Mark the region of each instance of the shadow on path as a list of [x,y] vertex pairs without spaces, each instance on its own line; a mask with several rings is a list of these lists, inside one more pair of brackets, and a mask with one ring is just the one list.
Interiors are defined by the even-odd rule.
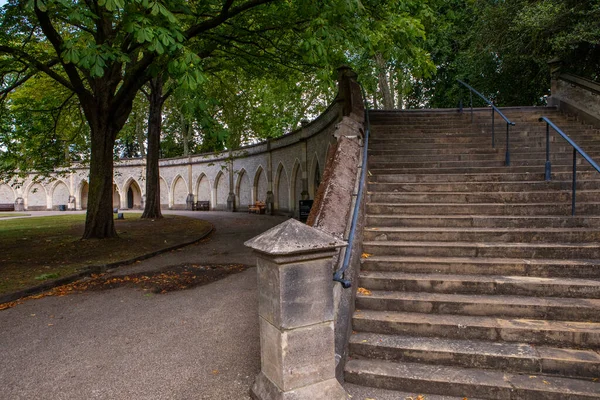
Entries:
[[[12,399],[180,399],[248,400],[248,390],[260,368],[255,268],[251,268],[209,284],[161,294],[134,285],[61,297],[48,297],[26,302],[13,308],[0,312],[0,375],[2,379],[3,396]],[[161,255],[114,271],[111,276],[118,279],[128,276],[160,275],[166,267],[185,265],[209,266],[215,264],[256,264],[251,251],[243,246],[243,242],[284,221],[286,217],[275,217],[241,213],[209,212],[176,212],[212,222],[217,229],[210,237],[197,244]]]

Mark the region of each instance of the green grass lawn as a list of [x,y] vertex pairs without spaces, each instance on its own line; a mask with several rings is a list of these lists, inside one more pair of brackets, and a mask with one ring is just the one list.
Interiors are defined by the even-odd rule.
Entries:
[[0,220],[0,293],[10,292],[39,284],[46,280],[70,275],[87,266],[107,264],[127,260],[181,243],[192,241],[207,232],[211,226],[208,222],[185,217],[169,215],[159,220],[140,220],[141,214],[125,213],[125,220],[114,220],[120,238],[99,240],[81,240],[84,228],[85,215],[81,214]]
[[21,213],[9,212],[0,212],[0,218],[14,217],[25,216],[29,216],[30,214]]

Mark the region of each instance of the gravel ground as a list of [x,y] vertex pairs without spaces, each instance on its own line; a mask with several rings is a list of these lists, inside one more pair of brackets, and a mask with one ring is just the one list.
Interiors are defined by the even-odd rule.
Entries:
[[[184,399],[241,400],[249,399],[248,392],[260,365],[255,267],[205,286],[159,295],[130,288],[124,288],[59,297],[49,297],[29,301],[0,313],[0,399]],[[212,222],[216,229],[209,239],[177,251],[170,252],[128,267],[119,268],[114,274],[126,274],[156,270],[166,266],[184,263],[255,263],[250,250],[243,246],[243,242],[284,221],[285,217],[260,216],[243,213],[209,212],[176,212]]]

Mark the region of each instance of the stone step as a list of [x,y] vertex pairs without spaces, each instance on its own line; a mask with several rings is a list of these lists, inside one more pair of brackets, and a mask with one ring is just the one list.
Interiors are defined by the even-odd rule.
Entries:
[[389,334],[396,334],[425,337],[440,337],[449,339],[494,341],[507,342],[520,342],[557,347],[575,347],[583,349],[596,349],[600,344],[600,323],[592,322],[564,321],[548,321],[536,319],[510,318],[442,314],[411,313],[391,311],[360,310],[353,315],[353,330],[357,332],[367,332]]
[[571,260],[555,259],[492,258],[470,257],[438,257],[386,256],[371,256],[361,259],[361,270],[365,272],[392,272],[471,275],[483,275],[490,276],[503,275],[550,278],[567,278],[600,279],[600,261],[576,259]]
[[516,373],[555,375],[566,377],[582,377],[597,378],[600,374],[600,354],[592,350],[578,350],[541,346],[533,346],[527,343],[519,343],[497,342],[420,337],[359,332],[351,336],[349,344],[350,357],[376,359],[388,361],[454,366],[468,368],[495,369],[502,371]]
[[[485,160],[470,160],[448,161],[425,160],[419,161],[379,161],[370,159],[368,164],[370,170],[387,168],[392,169],[402,169],[431,168],[442,169],[446,168],[450,169],[455,168],[476,168],[505,167],[505,159],[498,155]],[[529,158],[525,159],[511,159],[511,167],[536,166],[544,166],[546,161],[544,157],[535,158],[533,155]],[[565,157],[552,160],[552,167],[559,166],[568,166],[572,171],[572,157]],[[589,166],[586,160],[579,156],[576,162],[578,166]]]
[[[521,173],[513,171],[511,167],[505,167],[503,171],[495,173],[449,173],[439,170],[437,174],[426,173],[404,174],[390,174],[382,173],[378,174],[369,170],[368,182],[387,183],[441,183],[443,184],[451,182],[509,182],[532,181],[545,182],[543,168],[538,168],[533,172],[523,172]],[[578,167],[577,176],[577,181],[590,180],[600,180],[600,175],[595,170],[591,171],[581,171]],[[552,181],[572,181],[572,171],[563,171],[561,172],[554,170],[551,175]]]
[[[441,168],[433,166],[423,167],[397,167],[393,168],[389,167],[373,167],[370,164],[368,170],[371,175],[400,174],[412,174],[416,175],[423,174],[434,174],[438,175],[447,174],[473,174],[480,173],[484,174],[513,173],[525,174],[524,173],[538,174],[543,181],[544,171],[544,162],[538,160],[539,164],[535,165],[515,166],[477,166],[467,165]],[[563,172],[572,172],[572,164],[555,164],[552,165],[552,173]],[[586,164],[577,165],[577,172],[589,172],[593,171],[596,178],[600,175],[590,166]],[[492,163],[499,163],[495,161]]]
[[[509,203],[505,204],[497,203],[472,203],[467,206],[459,203],[430,203],[426,204],[416,203],[407,203],[403,204],[393,203],[367,203],[367,214],[374,214],[436,215],[502,215],[525,216],[535,215],[536,216],[558,215],[566,216],[571,215],[571,204],[541,203]],[[600,214],[600,203],[586,203],[578,201],[576,207],[576,214],[580,216],[592,215],[596,215]]]
[[507,228],[575,228],[579,227],[586,228],[600,228],[600,216],[523,216],[499,215],[495,216],[485,215],[409,215],[377,214],[377,215],[366,215],[366,226],[370,228],[377,227],[477,227],[482,228],[486,227]]
[[[402,204],[394,203],[367,203],[367,214],[373,214],[441,215],[502,215],[525,216],[533,215],[537,216],[544,215],[559,215],[566,216],[571,215],[571,202],[562,204],[550,203],[531,203],[470,203],[467,208],[464,204],[456,203],[430,203],[426,204],[418,203],[406,203]],[[600,214],[600,203],[587,203],[578,201],[576,207],[576,214],[580,216],[592,215],[596,215]]]
[[[396,140],[380,140],[372,139],[373,144],[369,139],[369,151],[380,151],[384,150],[393,151],[400,151],[410,149],[417,151],[428,152],[433,152],[440,148],[451,150],[458,153],[465,151],[480,150],[488,149],[497,151],[502,153],[506,152],[506,146],[503,141],[496,141],[496,147],[492,147],[491,141],[484,140],[478,141],[462,141],[458,143],[452,143],[450,140],[445,143],[425,142],[419,142],[413,143],[408,138],[404,144]],[[546,152],[546,141],[539,139],[531,139],[515,142],[511,140],[510,152],[539,152]],[[588,140],[581,140],[579,139],[575,142],[586,152],[592,152],[596,150],[600,142],[598,139]],[[559,152],[572,152],[573,148],[563,140],[552,142],[550,146],[550,153]]]
[[[402,183],[388,182],[368,182],[368,192],[398,192],[402,193],[435,192],[497,192],[550,191],[572,191],[572,180],[560,181],[556,180],[547,182],[542,180],[534,180],[530,181],[496,182],[454,182],[450,183],[436,182]],[[577,190],[596,190],[600,189],[600,173],[597,180],[577,180]]]
[[543,297],[504,295],[458,294],[419,292],[379,291],[372,291],[369,295],[357,293],[356,304],[356,309],[367,310],[390,311],[413,313],[422,313],[448,315],[488,316],[493,317],[538,319],[545,320],[600,322],[600,299],[576,298]]
[[[489,153],[485,154],[415,154],[409,155],[393,153],[381,155],[369,153],[369,163],[382,163],[386,162],[393,163],[400,163],[426,161],[445,162],[452,161],[456,162],[461,161],[477,161],[488,160],[493,157],[504,162],[504,152],[498,152],[491,154]],[[540,149],[539,151],[521,152],[511,153],[511,160],[518,160],[541,159],[545,160],[545,153]],[[569,160],[572,163],[572,151],[567,151],[561,152],[555,151],[550,154],[550,162]],[[600,159],[600,151],[588,151],[587,153],[593,160]]]
[[[503,192],[486,191],[482,192],[371,192],[367,194],[367,202],[372,203],[419,203],[424,205],[431,203],[459,203],[468,208],[470,204],[474,203],[478,204],[485,203],[501,203],[505,204],[512,203],[571,203],[572,195],[571,188],[565,190],[560,190],[550,191],[550,190]],[[589,203],[600,200],[600,191],[594,190],[581,190],[576,192],[576,200],[580,203]]]
[[600,258],[600,242],[588,243],[528,243],[476,242],[472,243],[466,242],[397,241],[364,241],[363,250],[368,253],[376,255],[403,256],[451,257],[514,258],[571,259],[596,259]]
[[570,298],[587,298],[600,299],[600,279],[553,278],[520,276],[484,275],[466,275],[427,273],[416,273],[373,271],[361,271],[359,279],[359,286],[371,290],[385,291],[418,292],[457,294],[505,295],[555,297]]
[[[410,392],[403,392],[392,390],[388,390],[379,388],[369,387],[352,384],[344,381],[343,386],[352,399],[365,400],[447,400],[466,400],[463,396],[458,397],[441,395],[434,395],[426,393]],[[467,400],[482,400],[471,397]]]
[[508,227],[504,228],[478,227],[387,227],[367,227],[364,231],[364,240],[383,242],[407,241],[467,242],[490,242],[503,243],[510,242],[533,243],[543,243],[556,242],[571,243],[600,242],[600,228],[554,228],[548,227],[543,229],[527,227],[523,228]]
[[[461,156],[459,155],[484,154],[499,154],[504,155],[506,149],[501,147],[492,148],[491,146],[479,147],[452,146],[421,148],[412,148],[409,146],[402,146],[394,148],[390,146],[378,146],[378,148],[369,148],[369,158],[375,155],[420,156],[449,155]],[[537,147],[520,147],[511,149],[511,157],[526,156],[530,154],[536,154],[545,159],[545,146]],[[562,153],[572,156],[572,149],[571,145],[555,143],[551,148],[551,154]],[[600,152],[600,145],[588,145],[584,150],[589,154]]]
[[[453,143],[454,141],[483,143],[492,147],[492,141],[491,128],[463,128],[459,127],[451,128],[430,127],[425,129],[409,128],[402,126],[395,130],[372,130],[370,136],[370,141],[378,142],[417,143]],[[524,129],[512,131],[508,140],[512,143],[543,142],[545,145],[546,135],[545,130],[539,129]],[[585,141],[593,142],[600,140],[600,130],[585,128],[573,128],[565,130],[567,134],[574,142]],[[506,139],[505,132],[496,130],[494,136],[495,144],[505,143]],[[560,143],[567,144],[563,137],[556,135],[551,135],[550,138],[552,145]]]
[[525,400],[587,400],[600,398],[600,384],[586,380],[546,376],[513,374],[492,370],[431,365],[412,363],[391,362],[380,360],[358,359],[350,361],[346,364],[345,375],[347,382],[391,390],[422,392],[452,396],[462,396],[463,400],[468,398],[479,397],[487,399],[508,400],[514,399]]
[[[391,134],[382,134],[370,136],[369,144],[373,146],[388,144],[411,146],[415,144],[431,144],[443,147],[448,144],[469,144],[473,145],[477,144],[483,147],[492,147],[492,143],[491,132],[479,131],[441,131],[433,128],[430,132],[424,131],[409,131],[405,133]],[[522,147],[536,147],[540,145],[546,146],[546,138],[545,131],[525,130],[527,131],[516,132],[508,138],[511,145],[511,149]],[[581,147],[585,148],[585,144],[593,145],[598,143],[600,138],[598,133],[592,130],[579,129],[567,135]],[[566,145],[568,142],[561,136],[556,135],[550,136],[551,150],[554,144],[559,144]],[[498,133],[495,136],[495,145],[500,148],[505,148],[506,136]]]

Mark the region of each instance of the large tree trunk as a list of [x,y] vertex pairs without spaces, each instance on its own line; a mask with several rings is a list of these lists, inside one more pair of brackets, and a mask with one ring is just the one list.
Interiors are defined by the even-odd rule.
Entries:
[[190,153],[189,144],[191,140],[191,125],[185,115],[180,111],[180,126],[182,133],[182,138],[184,147],[183,156],[189,156]]
[[104,117],[100,114],[94,123],[90,123],[91,133],[91,150],[89,184],[89,191],[85,227],[83,239],[99,239],[116,237],[117,235],[114,225],[113,214],[113,162],[114,144],[116,133],[109,131],[109,126],[108,117]]
[[135,131],[136,139],[138,143],[140,154],[142,158],[146,157],[145,143],[144,136],[142,118],[143,118],[140,112],[138,110],[135,114]]
[[383,109],[394,109],[394,102],[391,94],[390,85],[388,81],[388,77],[386,72],[387,68],[386,62],[381,54],[382,53],[376,53],[375,58],[378,74],[378,80],[380,89],[382,94],[383,102]]
[[149,99],[149,105],[147,162],[146,167],[146,200],[143,214],[141,218],[148,219],[158,219],[163,217],[160,205],[160,181],[159,166],[160,140],[162,120],[162,109],[165,99],[162,94],[164,82],[162,76],[159,76],[151,80],[149,84],[151,89]]

